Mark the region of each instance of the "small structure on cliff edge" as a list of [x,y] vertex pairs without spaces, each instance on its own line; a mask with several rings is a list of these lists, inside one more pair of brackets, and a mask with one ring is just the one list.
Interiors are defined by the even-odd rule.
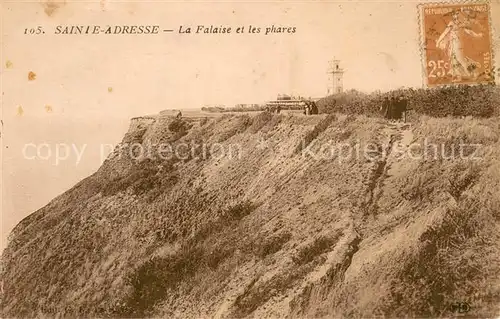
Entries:
[[299,96],[300,97],[295,97],[288,95],[278,95],[276,100],[272,100],[267,102],[265,106],[272,110],[277,109],[278,105],[280,108],[280,110],[294,110],[292,109],[298,110],[303,108],[305,104],[304,103],[304,98]]

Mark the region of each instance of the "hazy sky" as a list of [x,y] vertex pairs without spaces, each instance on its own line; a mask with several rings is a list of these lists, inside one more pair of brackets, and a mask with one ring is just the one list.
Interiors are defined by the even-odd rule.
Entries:
[[[2,185],[2,240],[15,223],[96,169],[100,163],[94,159],[98,143],[118,143],[130,117],[158,112],[167,108],[196,108],[208,104],[225,104],[263,102],[281,93],[320,97],[326,94],[328,60],[337,57],[345,69],[344,87],[367,91],[392,89],[402,86],[420,87],[422,83],[417,6],[415,1],[311,2],[188,2],[118,2],[104,1],[63,3],[59,7],[35,2],[21,3],[17,2],[2,2],[1,61],[3,136]],[[46,160],[26,160],[21,151],[25,144],[35,142],[83,144],[95,145],[77,166],[74,162],[56,165]],[[161,30],[172,29],[176,32],[150,35],[54,35],[56,25],[159,25]],[[194,27],[198,25],[232,26],[233,35],[177,34],[180,25]],[[234,34],[235,28],[242,26],[247,30],[249,25],[260,27],[296,27],[295,34]],[[492,6],[493,33],[496,44],[500,7],[497,1]],[[24,35],[24,29],[41,26],[46,33],[42,35]],[[30,70],[36,74],[34,81],[27,81]],[[47,104],[53,112],[47,113]],[[18,115],[20,106],[24,115]]]
[[[374,2],[318,2],[216,3],[160,3],[94,2],[62,5],[48,17],[39,3],[4,4],[3,57],[14,65],[4,73],[5,105],[12,114],[15,105],[23,105],[26,112],[44,112],[40,104],[51,104],[55,111],[79,114],[83,112],[121,112],[141,114],[171,107],[199,107],[206,103],[260,102],[275,97],[277,93],[293,93],[320,97],[326,93],[327,81],[326,71],[328,60],[337,57],[345,69],[345,87],[364,90],[389,89],[404,85],[421,86],[421,69],[418,45],[418,29],[416,3]],[[156,35],[53,35],[56,25],[90,25],[150,24],[177,31],[179,26],[220,25],[235,27],[253,25],[264,28],[268,26],[296,26],[296,34],[281,34],[181,35],[176,32]],[[47,31],[45,35],[23,35],[24,29],[40,25]],[[37,80],[28,83],[27,74],[30,70],[37,74]],[[113,88],[112,94],[108,93],[108,86]]]
[[[421,86],[422,82],[416,2],[275,2],[213,3],[145,2],[100,2],[63,4],[48,17],[40,3],[4,4],[2,12],[3,21],[3,59],[11,61],[13,68],[3,71],[4,106],[8,114],[14,114],[16,105],[23,105],[26,112],[44,113],[44,109],[39,105],[50,104],[55,111],[81,115],[85,113],[102,114],[113,112],[139,115],[167,108],[200,107],[204,104],[221,103],[261,102],[275,97],[277,93],[292,93],[318,97],[326,94],[327,80],[326,70],[328,61],[337,56],[346,70],[344,84],[346,89],[353,88],[369,91],[377,89],[386,90],[403,86]],[[235,27],[253,25],[264,28],[268,26],[296,26],[295,34],[281,34],[181,35],[176,32],[154,35],[53,35],[56,25],[86,25],[150,24],[177,31],[179,26],[218,25]],[[23,35],[24,29],[40,25],[47,31],[45,35]],[[30,70],[37,74],[37,81],[27,82],[27,74]]]

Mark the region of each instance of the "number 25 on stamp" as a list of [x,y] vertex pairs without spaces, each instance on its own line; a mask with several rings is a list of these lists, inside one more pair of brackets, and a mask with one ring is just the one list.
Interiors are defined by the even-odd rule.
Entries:
[[490,83],[494,81],[493,71],[489,8],[487,3],[475,3],[467,4],[423,4],[419,6],[421,21],[422,52],[425,72],[424,76],[427,87],[455,84],[469,84]]

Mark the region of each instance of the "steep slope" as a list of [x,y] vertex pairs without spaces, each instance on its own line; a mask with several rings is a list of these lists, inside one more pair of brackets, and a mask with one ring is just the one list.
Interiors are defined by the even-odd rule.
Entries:
[[[2,315],[28,317],[45,315],[82,316],[254,317],[411,316],[449,316],[455,302],[469,302],[472,316],[499,315],[500,288],[500,198],[500,122],[498,118],[486,120],[422,118],[411,127],[368,117],[288,116],[262,113],[256,116],[228,116],[207,120],[178,120],[165,116],[134,119],[121,144],[97,172],[22,221],[13,231],[9,245],[2,258],[3,274]],[[479,158],[459,158],[456,147],[463,142],[482,145],[473,154]]]

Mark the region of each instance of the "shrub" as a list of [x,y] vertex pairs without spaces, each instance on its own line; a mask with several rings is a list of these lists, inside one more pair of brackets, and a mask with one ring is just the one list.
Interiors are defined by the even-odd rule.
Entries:
[[164,169],[161,173],[159,170],[159,162],[148,159],[140,163],[134,163],[129,172],[116,178],[102,182],[101,190],[104,196],[111,196],[119,192],[126,191],[130,186],[134,194],[139,195],[147,193],[151,193],[150,196],[155,197],[162,192],[176,184],[178,180],[178,178],[174,171],[173,164],[173,160],[161,162],[161,164]]
[[[234,117],[234,122],[230,123],[226,128],[225,126],[223,131],[218,134],[217,143],[221,143],[229,139],[237,134],[244,132],[252,123],[252,118],[247,115],[238,116]],[[228,118],[223,116],[216,120],[221,121]],[[230,117],[232,115],[227,115]]]
[[165,299],[170,292],[174,291],[177,287],[185,278],[193,275],[200,267],[203,256],[202,250],[194,246],[183,246],[177,254],[164,257],[154,257],[139,266],[126,278],[126,282],[132,287],[132,292],[126,301],[124,307],[117,310],[119,315],[146,316],[154,307],[159,302]]
[[254,278],[245,288],[242,294],[238,295],[234,302],[234,306],[231,313],[228,317],[233,318],[242,318],[249,317],[253,312],[272,298],[276,296],[282,296],[299,281],[312,271],[317,264],[311,263],[312,264],[303,265],[294,268],[288,269],[269,278],[259,282],[259,277]]
[[499,113],[500,97],[500,89],[495,85],[486,84],[488,85],[463,85],[425,89],[401,89],[384,93],[376,92],[369,94],[364,93],[353,90],[347,92],[326,97],[318,101],[318,106],[321,113],[327,113],[340,112],[350,114],[356,114],[379,115],[379,109],[385,96],[398,96],[403,95],[408,98],[409,103],[408,107],[418,113],[436,117],[455,116],[465,116],[490,117]]
[[295,154],[299,154],[302,151],[315,139],[330,126],[330,124],[337,120],[336,116],[332,114],[323,119],[316,125],[315,125],[314,129],[310,131],[306,134],[304,138],[296,148],[295,153]]
[[317,103],[320,113],[332,113],[337,112],[349,114],[362,114],[373,115],[378,114],[378,111],[384,97],[375,93],[371,94],[367,94],[354,90],[339,94],[330,96],[318,101]]
[[267,123],[273,119],[273,114],[269,112],[262,112],[252,118],[252,123],[249,128],[249,130],[253,133],[255,133],[262,129]]
[[459,200],[458,207],[447,209],[441,221],[429,227],[420,237],[420,242],[415,255],[406,262],[398,279],[391,284],[391,301],[386,304],[385,313],[391,313],[396,316],[403,315],[414,317],[437,317],[448,316],[452,311],[450,305],[458,300],[468,301],[468,299],[486,292],[481,292],[477,282],[486,276],[487,266],[483,262],[487,253],[487,248],[491,243],[491,229],[487,226],[489,216],[481,208],[476,199],[464,198]]
[[195,274],[207,269],[216,269],[224,260],[232,255],[237,247],[218,243],[207,245],[210,241],[209,237],[213,237],[227,229],[231,229],[238,221],[255,209],[255,205],[246,201],[229,207],[222,211],[216,220],[205,223],[203,228],[197,231],[193,237],[185,238],[176,253],[166,256],[156,256],[142,263],[126,277],[126,283],[132,288],[131,292],[125,300],[125,306],[115,310],[116,315],[142,317],[150,315],[157,304],[168,299],[169,295],[175,293],[181,283],[185,284],[188,278],[192,278]]
[[425,201],[432,201],[435,191],[443,188],[443,182],[441,177],[440,179],[440,171],[433,166],[432,162],[420,162],[418,166],[415,170],[410,172],[402,178],[401,187],[401,195],[405,200],[418,202]]
[[170,124],[169,122],[168,128],[171,132],[178,133],[185,133],[189,128],[189,124],[181,119],[177,119],[176,117]]
[[225,259],[229,257],[234,253],[235,247],[230,247],[226,248],[220,247],[215,247],[215,248],[205,255],[203,261],[210,269],[215,270]]
[[144,136],[147,130],[147,128],[143,127],[141,127],[137,129],[126,133],[123,139],[123,144],[129,144],[142,143],[143,139]]
[[453,167],[448,175],[448,180],[449,184],[448,191],[455,199],[457,201],[461,198],[462,194],[469,188],[473,186],[480,177],[481,170],[478,165],[474,165],[471,163],[459,163]]
[[219,215],[215,220],[206,222],[195,234],[190,240],[195,243],[199,242],[207,238],[212,235],[221,231],[225,228],[235,224],[256,209],[257,205],[249,201],[244,201],[229,207],[222,211]]
[[200,126],[203,126],[208,123],[208,119],[209,118],[205,117],[201,119],[200,122]]
[[309,245],[304,247],[298,252],[296,256],[292,257],[292,259],[296,264],[301,265],[306,264],[314,260],[318,256],[326,252],[330,251],[332,246],[335,245],[342,234],[338,233],[333,237],[324,237],[322,236],[317,238]]
[[223,214],[223,218],[227,218],[229,220],[240,220],[244,217],[251,213],[256,207],[257,206],[249,201],[245,201],[237,204],[228,208]]
[[254,254],[261,258],[265,258],[267,256],[275,253],[281,250],[282,246],[290,240],[292,234],[285,232],[278,235],[275,235],[269,238],[265,238],[258,242],[254,244],[253,250]]

